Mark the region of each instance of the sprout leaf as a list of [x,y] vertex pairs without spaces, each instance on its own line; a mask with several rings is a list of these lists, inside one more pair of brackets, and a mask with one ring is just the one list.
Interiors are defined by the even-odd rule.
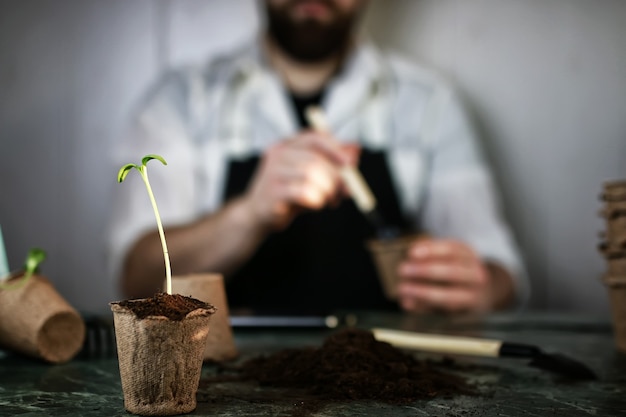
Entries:
[[29,252],[25,261],[24,265],[24,269],[27,274],[32,274],[37,272],[39,266],[46,258],[46,252],[39,248],[32,248]]
[[167,163],[163,157],[159,155],[154,154],[150,154],[145,156],[142,158],[142,165],[145,166],[148,162],[149,161],[153,159],[159,160],[163,165],[167,165]]
[[133,168],[140,169],[134,164],[130,163],[125,165],[121,168],[120,169],[118,173],[118,181],[119,183],[123,182],[126,177],[131,169]]

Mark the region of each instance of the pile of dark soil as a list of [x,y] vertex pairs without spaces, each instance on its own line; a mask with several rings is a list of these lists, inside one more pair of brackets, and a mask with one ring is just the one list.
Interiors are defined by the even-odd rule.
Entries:
[[264,386],[302,388],[324,399],[341,400],[369,399],[395,404],[404,404],[423,399],[430,399],[437,396],[448,397],[461,394],[475,395],[476,391],[461,377],[438,368],[433,362],[421,361],[387,343],[377,341],[370,331],[355,329],[344,329],[328,337],[320,348],[303,348],[282,350],[268,357],[253,358],[244,363],[241,369],[243,379],[255,380]]
[[211,305],[196,299],[177,294],[157,293],[153,297],[144,299],[119,301],[118,305],[130,309],[140,320],[149,316],[164,316],[174,321],[181,321],[191,312],[199,308],[203,308],[214,309]]

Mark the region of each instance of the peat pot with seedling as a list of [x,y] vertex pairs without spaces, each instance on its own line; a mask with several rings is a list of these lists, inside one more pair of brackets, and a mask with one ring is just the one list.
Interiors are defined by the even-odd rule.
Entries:
[[146,187],[155,215],[164,256],[166,271],[166,293],[159,293],[150,298],[118,301],[110,304],[113,312],[120,373],[126,411],[140,415],[171,415],[192,412],[196,407],[196,394],[199,382],[206,340],[208,335],[210,317],[216,310],[212,305],[193,298],[172,293],[171,270],[165,237],[156,202],[148,178],[147,163],[154,158],[167,166],[165,159],[158,155],[146,155],[139,164],[126,164],[118,172],[118,182],[122,183],[130,171],[136,168]]
[[23,269],[16,273],[0,276],[0,346],[22,354],[52,363],[63,363],[72,359],[81,349],[85,336],[85,325],[81,316],[57,291],[51,282],[44,276],[39,273],[39,265],[46,259],[46,254],[42,249],[34,248],[28,252]]

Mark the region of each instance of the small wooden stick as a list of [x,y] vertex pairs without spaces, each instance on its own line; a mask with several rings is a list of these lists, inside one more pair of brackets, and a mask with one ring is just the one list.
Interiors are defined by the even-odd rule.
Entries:
[[[340,171],[342,178],[355,202],[360,211],[364,213],[368,213],[375,209],[377,203],[375,198],[368,185],[361,174],[356,167],[350,166],[344,166]],[[311,106],[306,109],[306,116],[308,121],[313,129],[319,132],[329,132],[330,130],[328,123],[322,109],[316,106]]]

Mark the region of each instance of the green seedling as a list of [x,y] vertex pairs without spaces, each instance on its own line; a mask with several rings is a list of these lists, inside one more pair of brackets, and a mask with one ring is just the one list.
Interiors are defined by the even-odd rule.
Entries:
[[23,267],[24,273],[23,277],[16,282],[15,281],[9,282],[0,282],[0,289],[17,289],[23,287],[39,269],[39,265],[45,260],[46,256],[46,252],[41,249],[37,248],[32,248],[28,253]]
[[159,160],[163,165],[167,165],[167,163],[163,157],[154,154],[150,154],[143,157],[140,165],[130,163],[123,166],[118,173],[118,182],[120,183],[124,181],[130,170],[134,168],[139,172],[148,192],[149,197],[153,208],[156,219],[165,261],[167,294],[172,294],[171,271],[170,260],[162,224],[156,201],[149,181],[147,169],[147,163],[153,159]]

